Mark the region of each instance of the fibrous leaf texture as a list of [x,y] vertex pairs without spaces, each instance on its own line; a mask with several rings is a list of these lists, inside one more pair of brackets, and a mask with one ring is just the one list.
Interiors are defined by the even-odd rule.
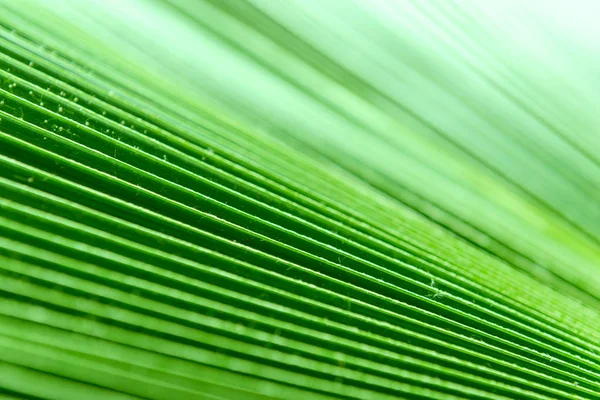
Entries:
[[0,0],[0,397],[10,399],[376,399],[600,399],[600,52],[596,18],[600,6],[591,1],[227,0]]

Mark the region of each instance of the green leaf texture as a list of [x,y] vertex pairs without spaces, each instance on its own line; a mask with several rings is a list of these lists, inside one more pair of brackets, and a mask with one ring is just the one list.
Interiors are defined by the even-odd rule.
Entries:
[[600,57],[595,17],[600,8],[591,1],[281,0],[0,0],[0,399],[301,399],[600,399]]

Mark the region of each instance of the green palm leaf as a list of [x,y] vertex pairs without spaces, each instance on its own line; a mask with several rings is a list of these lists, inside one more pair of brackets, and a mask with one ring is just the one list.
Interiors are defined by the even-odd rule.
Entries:
[[596,38],[582,23],[592,22],[593,4],[570,11],[558,4],[507,2],[239,0],[3,1],[0,7],[0,392],[6,398],[75,399],[591,399],[600,397],[600,262],[600,178]]

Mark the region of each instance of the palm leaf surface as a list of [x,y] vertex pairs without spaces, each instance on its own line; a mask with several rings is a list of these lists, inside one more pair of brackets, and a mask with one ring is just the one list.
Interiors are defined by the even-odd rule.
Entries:
[[[25,1],[2,1],[0,53],[0,217],[1,221],[0,384],[8,398],[292,399],[296,398],[569,399],[599,397],[598,230],[598,184],[597,135],[589,134],[597,124],[593,71],[592,42],[547,9],[536,23],[527,18],[545,8],[508,3],[494,6],[448,2],[167,1]],[[549,41],[551,28],[563,33],[570,47]]]

